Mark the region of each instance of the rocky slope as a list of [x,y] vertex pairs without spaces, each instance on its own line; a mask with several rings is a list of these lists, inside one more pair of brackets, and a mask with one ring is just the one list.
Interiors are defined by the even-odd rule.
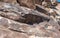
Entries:
[[[9,2],[12,0],[8,1],[8,0],[3,1],[5,0],[0,0],[4,2],[0,2],[0,38],[60,38],[60,22],[59,18],[60,20],[59,16],[60,18],[59,8],[58,10],[47,7],[45,8],[44,6],[36,4],[36,6],[37,6],[35,10],[33,9],[28,8],[23,6],[21,6],[18,4],[16,3],[15,5],[15,2],[11,1],[13,2]],[[55,7],[57,8],[60,6]],[[15,0],[15,1],[16,1],[17,0]],[[8,2],[8,3],[7,4],[7,2]]]

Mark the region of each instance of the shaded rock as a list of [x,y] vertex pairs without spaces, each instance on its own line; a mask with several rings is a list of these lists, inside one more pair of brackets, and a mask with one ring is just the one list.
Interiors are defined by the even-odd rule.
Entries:
[[[0,5],[1,5],[0,8],[1,13],[0,14],[2,16],[16,21],[24,23],[31,24],[31,25],[35,23],[39,23],[44,21],[45,19],[46,21],[50,20],[50,17],[41,12],[41,13],[36,10],[30,9],[25,7],[17,6],[12,4],[6,3],[1,2]],[[3,5],[2,6],[2,4],[3,4]]]
[[34,4],[35,3],[34,0],[17,0],[18,3],[22,6],[23,6],[34,9],[36,8]]

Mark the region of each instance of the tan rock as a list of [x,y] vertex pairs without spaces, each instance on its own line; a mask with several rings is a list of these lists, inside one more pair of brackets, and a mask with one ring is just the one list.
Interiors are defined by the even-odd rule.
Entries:
[[16,0],[0,0],[1,1],[3,2],[15,4],[16,2]]

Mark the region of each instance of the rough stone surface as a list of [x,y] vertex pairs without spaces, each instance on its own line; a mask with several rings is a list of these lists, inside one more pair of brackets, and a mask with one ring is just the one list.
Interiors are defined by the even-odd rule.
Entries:
[[14,4],[18,3],[15,1],[17,0],[0,0],[2,2]]
[[[41,6],[41,8],[39,4],[37,7],[41,10],[41,9],[44,10],[45,10],[44,13],[40,11],[39,12],[36,10],[30,9],[26,7],[24,7],[17,5],[8,3],[0,2],[0,38],[60,38],[60,31],[59,18],[58,16],[60,16],[59,14],[60,13],[56,11],[60,11],[55,9],[49,8],[48,7],[46,8]],[[46,10],[47,12],[46,13],[48,14],[45,14],[45,12]],[[49,10],[50,11],[47,10],[48,8]],[[7,0],[7,1],[8,1],[9,0]],[[57,19],[57,17],[58,17],[58,18]]]

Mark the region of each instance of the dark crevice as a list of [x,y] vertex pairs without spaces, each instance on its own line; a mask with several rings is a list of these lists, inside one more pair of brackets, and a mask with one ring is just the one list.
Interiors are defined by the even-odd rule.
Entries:
[[27,33],[25,32],[16,30],[12,29],[9,30],[13,31],[23,33]]
[[48,21],[50,20],[39,16],[30,14],[27,14],[22,17],[25,18],[24,20],[22,19],[16,21],[20,22],[32,25],[36,23],[38,24],[44,21]]
[[47,13],[47,11],[42,8],[41,8],[37,6],[36,5],[36,10],[43,13]]
[[[25,15],[20,17],[23,17],[17,20],[13,20],[16,21],[22,23],[23,23],[27,24],[32,25],[36,23],[38,24],[44,21],[49,21],[49,19],[39,16],[31,14],[25,14]],[[0,16],[10,19],[9,17],[1,15]],[[24,18],[26,19],[21,19]],[[14,18],[14,17],[13,16],[13,18]],[[11,19],[12,20],[14,19]]]

